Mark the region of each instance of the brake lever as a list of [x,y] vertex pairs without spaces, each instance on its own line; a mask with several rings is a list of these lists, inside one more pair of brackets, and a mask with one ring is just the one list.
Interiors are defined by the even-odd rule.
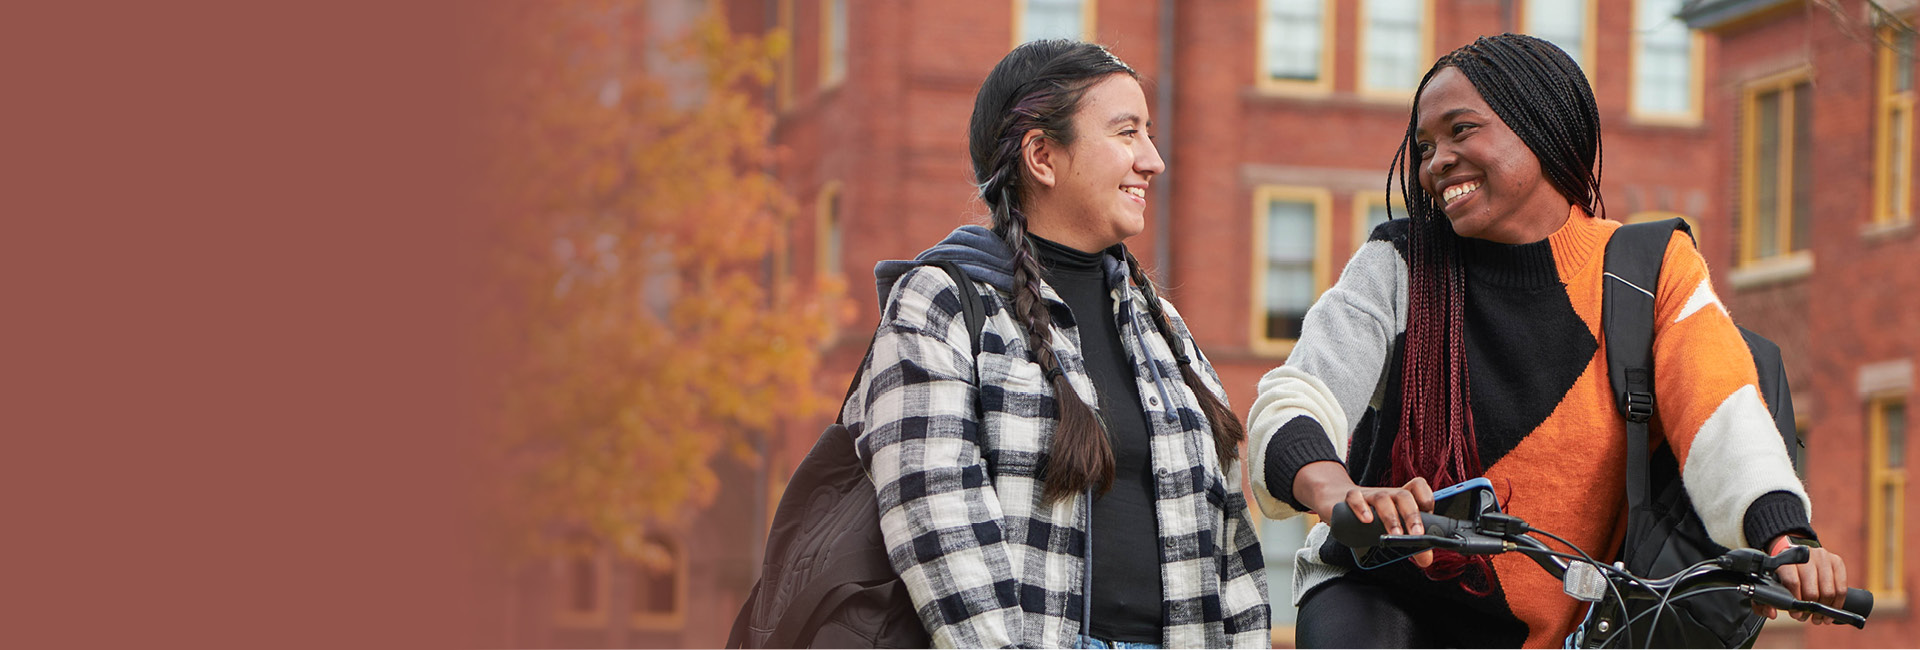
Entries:
[[1808,606],[1803,610],[1814,614],[1826,616],[1836,622],[1846,624],[1864,630],[1865,618],[1859,615],[1816,602],[1802,601]]
[[1806,546],[1796,546],[1789,547],[1778,554],[1764,559],[1761,563],[1761,567],[1768,572],[1773,572],[1783,566],[1790,565],[1804,564],[1810,561],[1810,551]]

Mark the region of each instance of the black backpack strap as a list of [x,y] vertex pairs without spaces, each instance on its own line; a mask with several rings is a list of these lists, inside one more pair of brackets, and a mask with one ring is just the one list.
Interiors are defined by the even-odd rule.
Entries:
[[984,325],[985,311],[983,300],[973,282],[956,262],[949,261],[940,261],[930,263],[946,272],[955,282],[963,313],[970,335],[971,350],[974,357],[980,354],[980,340]]
[[1677,219],[1620,226],[1613,234],[1605,251],[1602,326],[1607,351],[1608,375],[1617,405],[1627,420],[1626,490],[1629,508],[1629,529],[1634,528],[1635,513],[1649,501],[1649,425],[1655,406],[1652,348],[1655,313],[1655,295],[1666,249],[1675,229],[1691,233],[1683,220]]
[[747,626],[754,607],[760,595],[761,583],[757,579],[749,594],[744,600],[740,611],[737,615],[731,627],[727,641],[723,647],[730,649],[743,648],[747,638]]
[[[956,263],[949,261],[927,262],[927,265],[942,268],[956,282],[964,315],[971,334],[971,349],[976,358],[980,351],[980,339],[984,324],[984,306],[978,291],[963,270]],[[873,342],[877,340],[879,330],[876,330],[861,363],[856,369],[848,387],[843,395],[841,412],[844,412],[845,403],[859,386],[872,353]],[[841,423],[842,415],[838,415],[834,423]]]

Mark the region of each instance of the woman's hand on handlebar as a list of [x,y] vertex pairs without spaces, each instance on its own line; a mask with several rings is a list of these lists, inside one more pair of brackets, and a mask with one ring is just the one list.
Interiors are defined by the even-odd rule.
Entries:
[[[1824,604],[1836,608],[1841,608],[1846,598],[1848,589],[1845,563],[1841,557],[1823,548],[1809,548],[1809,559],[1807,563],[1782,566],[1775,572],[1781,583],[1796,599]],[[1769,554],[1777,555],[1790,546],[1787,536],[1783,535],[1769,543]],[[1805,621],[1812,617],[1812,624],[1821,625],[1831,622],[1828,617],[1797,612],[1789,614],[1798,620]],[[1772,607],[1760,606],[1760,613],[1774,619],[1777,613]]]
[[[1826,548],[1808,548],[1807,564],[1789,564],[1773,572],[1780,577],[1780,584],[1797,598],[1836,608],[1847,601],[1847,562]],[[1825,625],[1833,621],[1822,615],[1793,612],[1790,616],[1805,622],[1812,616],[1812,625]],[[1779,554],[1789,546],[1787,535],[1779,535],[1767,546],[1769,554]],[[1761,613],[1771,618],[1778,614],[1774,609],[1761,606]]]
[[[1304,466],[1296,477],[1295,494],[1309,497],[1304,502],[1324,517],[1331,513],[1333,505],[1344,501],[1362,523],[1372,523],[1378,516],[1390,535],[1418,535],[1426,533],[1418,512],[1432,512],[1434,508],[1433,491],[1424,478],[1416,477],[1400,488],[1378,488],[1358,486],[1352,483],[1344,468],[1337,463],[1319,462]],[[1411,558],[1420,567],[1430,566],[1434,553],[1428,549]]]

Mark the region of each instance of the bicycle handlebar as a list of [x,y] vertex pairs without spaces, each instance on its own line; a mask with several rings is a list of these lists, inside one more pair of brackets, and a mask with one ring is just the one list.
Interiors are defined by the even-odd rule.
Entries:
[[[1335,505],[1331,514],[1332,534],[1335,539],[1348,547],[1362,549],[1380,545],[1382,536],[1386,536],[1385,523],[1376,516],[1372,522],[1363,523],[1345,502]],[[1420,516],[1428,536],[1458,538],[1462,530],[1471,529],[1472,523],[1421,511]]]
[[[1492,554],[1518,550],[1533,555],[1546,547],[1532,548],[1514,543],[1510,536],[1482,533],[1476,523],[1425,512],[1420,513],[1425,535],[1387,535],[1384,523],[1377,517],[1371,522],[1361,522],[1346,502],[1336,503],[1328,517],[1333,537],[1347,547],[1363,551],[1377,546],[1447,549],[1469,554]],[[1769,582],[1744,589],[1754,601],[1784,610],[1819,614],[1858,628],[1863,626],[1873,607],[1873,595],[1865,589],[1849,588],[1842,607],[1837,609],[1818,603],[1796,599],[1783,587]],[[1806,554],[1803,549],[1797,558],[1788,558],[1785,563],[1804,563]],[[1644,583],[1655,582],[1633,577]]]

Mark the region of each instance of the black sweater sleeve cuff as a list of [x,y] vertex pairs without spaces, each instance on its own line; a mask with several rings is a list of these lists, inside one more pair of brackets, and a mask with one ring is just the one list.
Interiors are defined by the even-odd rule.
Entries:
[[1293,479],[1299,470],[1307,464],[1322,461],[1340,461],[1338,456],[1322,425],[1310,417],[1300,416],[1291,419],[1280,427],[1269,442],[1265,452],[1264,476],[1267,487],[1274,497],[1303,512],[1311,508],[1296,500],[1292,492]]
[[1810,538],[1814,537],[1802,500],[1791,492],[1775,491],[1761,496],[1747,509],[1744,520],[1744,533],[1749,544],[1764,551],[1764,546],[1782,534],[1793,533]]

